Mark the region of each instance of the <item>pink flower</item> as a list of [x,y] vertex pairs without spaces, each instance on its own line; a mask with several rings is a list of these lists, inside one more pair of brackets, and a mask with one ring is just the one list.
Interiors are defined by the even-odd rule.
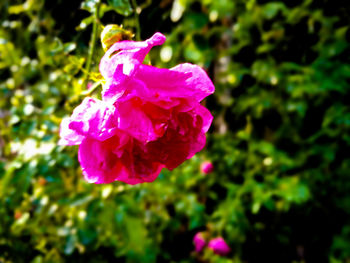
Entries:
[[162,44],[166,39],[162,34],[157,33],[144,42],[124,41],[113,44],[100,61],[100,71],[106,81],[103,87],[102,100],[87,98],[75,109],[71,117],[62,121],[60,132],[61,140],[58,142],[62,145],[79,145],[79,160],[86,180],[95,183],[109,183],[117,180],[132,184],[152,181],[156,179],[162,168],[173,169],[202,149],[206,142],[205,134],[208,130],[213,118],[209,111],[199,103],[202,99],[214,92],[214,87],[204,70],[195,65],[187,64],[181,64],[171,69],[162,69],[142,64],[144,58],[153,46]]
[[201,252],[206,245],[206,242],[203,236],[203,233],[199,232],[194,236],[193,241],[193,242],[195,246],[195,251],[197,252]]
[[213,250],[213,252],[219,255],[225,256],[226,255],[229,253],[230,253],[231,249],[230,248],[222,237],[218,237],[211,240],[210,241],[208,245],[209,248]]
[[209,173],[213,172],[214,168],[213,164],[209,161],[205,161],[201,164],[200,168],[201,172],[205,174],[209,174]]

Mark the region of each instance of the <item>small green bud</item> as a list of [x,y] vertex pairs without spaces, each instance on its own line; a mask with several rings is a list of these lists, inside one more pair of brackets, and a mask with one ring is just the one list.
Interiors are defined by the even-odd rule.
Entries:
[[134,35],[132,32],[124,29],[120,26],[113,24],[112,24],[105,26],[101,34],[101,41],[104,51],[106,51],[115,43],[124,40],[131,40]]

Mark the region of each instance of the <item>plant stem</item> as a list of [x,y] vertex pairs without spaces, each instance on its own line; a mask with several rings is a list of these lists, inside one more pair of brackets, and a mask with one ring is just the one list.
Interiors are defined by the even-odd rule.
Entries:
[[137,4],[136,0],[131,0],[133,9],[134,11],[134,16],[136,31],[136,40],[139,41],[141,40],[141,38],[140,34],[141,30],[139,20],[139,16],[137,10]]
[[88,79],[91,68],[92,60],[95,48],[95,46],[97,38],[97,34],[98,18],[99,9],[100,3],[98,3],[100,2],[96,3],[96,8],[94,14],[94,18],[92,32],[91,36],[89,49],[87,62],[86,65],[86,69],[85,86],[87,83]]

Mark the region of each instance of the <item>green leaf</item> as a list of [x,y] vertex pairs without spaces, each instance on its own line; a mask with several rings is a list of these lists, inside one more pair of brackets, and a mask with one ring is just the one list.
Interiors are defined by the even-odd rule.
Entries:
[[286,9],[285,5],[283,3],[273,2],[274,3],[269,3],[264,6],[263,8],[264,16],[265,14],[266,18],[271,19],[275,17],[278,13],[280,11],[284,12]]
[[131,15],[133,11],[133,10],[129,1],[130,0],[108,0],[108,2],[113,8],[114,6],[115,11],[122,15],[127,16]]
[[81,7],[83,9],[91,13],[93,13],[97,10],[96,9],[97,4],[101,1],[99,0],[86,0],[82,2]]

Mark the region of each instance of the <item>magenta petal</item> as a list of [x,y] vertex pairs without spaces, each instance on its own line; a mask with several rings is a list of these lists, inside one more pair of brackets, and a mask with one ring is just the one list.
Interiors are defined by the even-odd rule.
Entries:
[[[124,137],[115,136],[103,142],[91,139],[85,139],[79,147],[79,161],[81,165],[85,179],[91,183],[110,183],[114,181],[122,181],[129,184],[136,184],[146,182],[151,182],[155,180],[164,166],[157,161],[154,160],[143,151],[141,147],[134,144],[130,139],[127,144],[119,139]],[[122,154],[115,154],[119,150]]]
[[119,129],[124,131],[130,135],[134,138],[144,143],[155,140],[157,137],[154,130],[152,121],[150,119],[141,108],[141,100],[137,98],[118,104],[118,108],[120,116]]
[[113,153],[113,148],[117,148],[119,143],[118,139],[115,136],[114,138],[107,140],[103,142],[97,140],[91,139],[85,139],[82,143],[79,148],[78,156],[82,169],[84,177],[88,182],[100,184],[101,183],[110,183],[118,179],[119,176],[124,176],[129,173],[126,168],[116,154]]
[[136,73],[135,77],[144,82],[147,87],[161,97],[191,98],[191,100],[200,101],[207,96],[213,93],[215,89],[211,81],[204,70],[198,66],[186,63],[185,64],[181,64],[169,70],[146,65],[141,65]]
[[79,134],[85,136],[97,139],[98,140],[103,141],[111,137],[115,134],[118,124],[118,120],[116,114],[116,110],[113,105],[108,104],[105,102],[89,97],[84,99],[82,103],[77,107],[75,109],[70,119],[69,128]]
[[[123,181],[129,184],[135,184],[145,182],[151,182],[155,180],[158,176],[165,164],[160,163],[158,156],[151,155],[147,151],[147,147],[141,144],[136,141],[133,142],[131,154],[128,157],[129,162],[130,160],[129,168],[131,172],[129,177],[124,179],[120,178],[119,180]],[[126,162],[127,164],[127,159]]]
[[[113,78],[117,69],[121,74],[131,76],[135,69],[135,67],[142,63],[145,57],[150,50],[154,46],[163,44],[165,40],[165,36],[160,33],[155,33],[151,38],[145,41],[141,41],[137,42],[133,41],[121,41],[116,43],[110,47],[101,60],[99,68],[102,75],[105,79]],[[120,64],[123,67],[119,67]]]
[[210,127],[213,119],[213,117],[208,109],[201,105],[198,105],[194,110],[195,114],[201,118],[202,120],[202,125],[201,123],[202,128],[202,132],[206,133]]
[[106,82],[103,86],[103,90],[102,94],[104,100],[113,102],[123,95],[126,92],[132,92],[133,88],[141,86],[142,88],[137,89],[138,92],[142,92],[145,94],[147,91],[143,83],[134,78],[132,78],[142,63],[145,57],[152,47],[156,45],[161,45],[165,40],[165,36],[159,33],[155,33],[150,39],[141,42],[127,41],[116,42],[105,54],[101,60],[99,68],[102,75],[105,78]]
[[60,139],[58,143],[60,145],[79,145],[82,141],[84,138],[85,137],[79,134],[75,131],[69,128],[70,119],[68,118],[64,118],[61,123],[60,128]]
[[[164,165],[161,164],[157,162],[153,162],[145,161],[145,162],[137,164],[138,168],[135,172],[135,168],[134,166],[134,171],[131,171],[127,174],[122,174],[118,176],[118,181],[120,181],[133,185],[141,183],[150,182],[152,182],[157,178],[161,171],[164,166]],[[147,168],[142,172],[140,171],[145,168]]]
[[183,63],[185,64],[180,64],[170,69],[170,70],[178,72],[181,72],[186,74],[191,73],[191,77],[187,78],[185,82],[187,87],[193,91],[191,98],[193,98],[199,101],[200,101],[209,95],[210,95],[215,92],[215,88],[212,82],[205,71],[200,67],[199,66],[187,63]]
[[105,84],[102,93],[102,97],[104,101],[111,103],[126,101],[135,97],[140,97],[144,99],[151,98],[153,94],[143,82],[135,78],[126,78],[121,85],[118,81],[113,81],[116,79],[121,80],[116,77],[110,82]]
[[196,153],[200,151],[205,145],[206,139],[205,135],[202,131],[201,118],[192,112],[179,112],[181,113],[174,114],[170,120],[167,128],[163,136],[158,139],[147,144],[148,153],[153,156],[157,156],[161,162],[165,164],[166,168],[171,170],[175,168],[186,160],[192,157]]

